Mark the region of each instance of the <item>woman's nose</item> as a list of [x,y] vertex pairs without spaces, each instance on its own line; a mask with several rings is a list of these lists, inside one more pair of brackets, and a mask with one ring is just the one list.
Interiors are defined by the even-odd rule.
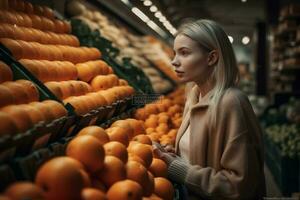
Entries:
[[177,61],[176,56],[171,62],[171,63],[174,67],[178,67],[180,64],[178,60]]

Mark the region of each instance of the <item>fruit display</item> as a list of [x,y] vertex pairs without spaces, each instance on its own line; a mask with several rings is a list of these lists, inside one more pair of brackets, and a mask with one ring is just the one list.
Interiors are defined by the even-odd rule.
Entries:
[[51,200],[55,199],[60,200],[76,199],[80,200],[87,199],[110,199],[114,200],[125,199],[143,199],[143,197],[172,200],[174,197],[174,189],[172,183],[166,178],[167,170],[167,166],[163,161],[156,157],[152,149],[152,142],[147,135],[143,122],[135,119],[116,120],[109,128],[105,129],[98,126],[89,126],[84,128],[67,144],[65,156],[56,157],[48,160],[40,166],[36,174],[34,182],[16,182],[7,187],[3,195],[9,198],[16,198],[20,199],[31,198],[47,199]]
[[174,147],[176,135],[182,121],[182,114],[185,100],[184,99],[184,88],[180,88],[175,91],[164,97],[163,97],[156,101],[150,104],[148,104],[144,107],[137,110],[134,115],[135,118],[143,121],[146,129],[146,133],[150,138],[152,140],[158,142],[163,145],[173,145]]
[[[77,37],[70,34],[71,30],[71,26],[69,22],[55,19],[52,10],[46,7],[37,7],[27,2],[17,1],[15,2],[8,2],[1,14],[1,22],[0,41],[24,67],[43,83],[58,99],[73,106],[77,114],[82,115],[100,107],[110,105],[128,97],[132,96],[134,92],[133,88],[128,85],[127,81],[119,79],[114,73],[113,69],[105,62],[101,59],[101,53],[98,49],[91,47],[85,47],[81,46]],[[28,5],[33,9],[14,10],[14,3]],[[47,10],[48,14],[45,17],[44,10]],[[35,9],[41,10],[35,12]]]
[[[68,13],[74,18],[82,21],[89,26],[90,30],[98,31],[103,37],[112,42],[115,48],[119,49],[119,52],[116,56],[116,60],[120,65],[124,65],[124,60],[129,58],[131,63],[135,66],[140,68],[149,78],[152,84],[154,91],[158,93],[162,93],[168,91],[172,87],[172,83],[168,80],[163,78],[162,76],[166,76],[170,79],[177,80],[176,76],[173,70],[168,66],[166,66],[165,57],[168,61],[170,60],[167,56],[164,51],[159,48],[159,50],[157,53],[157,48],[153,48],[147,38],[140,38],[132,34],[123,28],[120,28],[115,25],[104,15],[98,11],[94,11],[84,4],[85,2],[74,0],[68,4],[67,9]],[[156,62],[154,64],[150,63],[148,59],[145,55],[146,49],[150,51],[156,51],[154,54],[156,55],[155,59],[153,60],[151,56],[149,58]],[[158,70],[153,66],[151,66],[155,64],[159,65],[162,72]],[[151,49],[147,48],[151,47]]]

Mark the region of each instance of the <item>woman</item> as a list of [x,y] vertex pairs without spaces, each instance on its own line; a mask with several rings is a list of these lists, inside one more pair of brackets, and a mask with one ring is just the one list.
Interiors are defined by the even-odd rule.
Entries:
[[186,103],[183,115],[183,121],[178,131],[174,153],[170,147],[162,148],[155,148],[156,153],[168,164],[168,176],[171,180],[185,185],[189,194],[189,199],[214,199],[221,200],[230,199],[261,200],[265,194],[265,187],[263,167],[263,148],[261,131],[256,117],[246,96],[235,87],[238,81],[238,70],[232,46],[226,34],[218,24],[210,20],[199,20],[186,24],[180,28],[174,42],[174,48],[175,56],[172,63],[181,82],[187,83]]

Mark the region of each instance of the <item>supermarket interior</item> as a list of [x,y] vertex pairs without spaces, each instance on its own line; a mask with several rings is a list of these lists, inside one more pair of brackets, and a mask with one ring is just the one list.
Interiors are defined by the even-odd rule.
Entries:
[[[186,85],[174,70],[173,60],[176,53],[173,46],[180,25],[200,19],[215,20],[224,30],[233,48],[240,77],[237,87],[248,97],[261,128],[264,160],[263,169],[265,178],[266,192],[262,199],[283,199],[300,200],[300,0],[294,0],[24,0],[0,0],[0,200],[113,200],[164,199],[169,200],[190,199],[187,194],[191,186],[173,180],[170,175],[170,164],[153,149],[159,147],[173,147],[182,145],[176,136],[185,120],[184,113],[187,100]],[[255,199],[250,195],[219,197],[228,185],[224,185],[212,191],[200,191],[196,199]],[[209,183],[219,181],[217,171],[215,177],[202,176]],[[240,193],[251,193],[251,185],[241,189],[235,184]],[[219,171],[227,170],[228,165],[222,167],[223,157]],[[229,170],[229,177],[238,172]]]

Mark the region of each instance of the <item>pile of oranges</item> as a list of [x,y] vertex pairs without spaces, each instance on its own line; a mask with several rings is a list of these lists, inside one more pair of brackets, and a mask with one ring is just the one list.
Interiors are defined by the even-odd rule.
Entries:
[[66,150],[66,156],[53,158],[42,165],[37,172],[35,179],[35,183],[25,182],[18,182],[13,184],[6,189],[4,195],[9,198],[14,199],[25,199],[68,200],[93,200],[91,199],[125,200],[130,199],[134,200],[143,199],[161,199],[172,200],[174,196],[174,189],[170,181],[166,179],[167,171],[167,165],[154,154],[152,148],[152,140],[147,136],[143,122],[135,119],[127,119],[114,122],[107,130],[97,126],[89,126],[82,129],[68,144]]
[[0,86],[0,125],[1,135],[12,135],[17,133],[24,132],[31,128],[36,124],[40,122],[51,122],[52,120],[60,118],[67,115],[67,111],[62,104],[55,101],[49,100],[39,102],[39,92],[35,85],[31,81],[25,80],[19,80],[13,81],[13,74],[11,70],[7,65],[0,61],[0,71],[1,75]]
[[[5,1],[0,4],[2,10],[0,13],[0,42],[8,48],[14,57],[49,89],[57,98],[65,103],[69,103],[74,107],[77,114],[83,115],[95,109],[106,105],[110,105],[117,101],[133,95],[134,91],[125,80],[120,79],[115,75],[113,70],[107,63],[100,59],[102,54],[98,49],[89,47],[81,47],[78,38],[70,34],[71,30],[71,26],[68,22],[55,19],[53,12],[50,8],[36,5],[21,0]],[[1,66],[1,77],[11,77],[8,71]]]
[[160,99],[150,104],[148,104],[144,107],[137,110],[134,117],[139,120],[142,120],[146,129],[146,134],[154,141],[158,142],[163,145],[174,145],[177,132],[180,125],[182,121],[182,115],[184,104],[184,88],[180,88],[175,91],[169,94],[168,96],[160,98]]

